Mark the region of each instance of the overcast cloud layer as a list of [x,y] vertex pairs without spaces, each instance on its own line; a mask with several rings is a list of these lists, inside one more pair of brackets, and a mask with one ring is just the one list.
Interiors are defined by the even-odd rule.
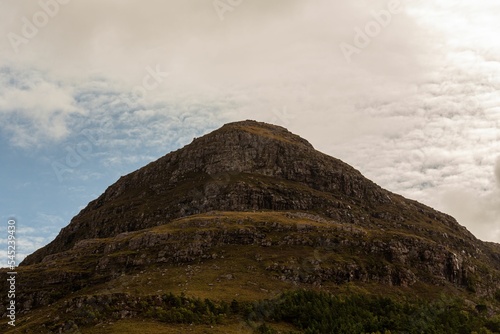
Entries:
[[[226,122],[250,118],[282,125],[310,141],[318,149],[345,161],[382,186],[450,214],[481,239],[500,242],[500,45],[495,37],[500,29],[498,1],[399,1],[255,0],[176,1],[52,0],[6,0],[0,6],[0,88],[0,131],[5,175],[12,180],[2,184],[15,190],[16,199],[4,192],[2,200],[2,217],[13,216],[23,220],[24,256],[50,240],[82,206],[95,197],[119,176],[179,147]],[[53,196],[35,196],[49,191]],[[33,166],[19,169],[18,163]]]

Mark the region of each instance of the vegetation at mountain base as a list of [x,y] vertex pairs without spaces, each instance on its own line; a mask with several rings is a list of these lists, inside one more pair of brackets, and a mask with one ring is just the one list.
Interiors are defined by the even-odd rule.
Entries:
[[[306,290],[296,290],[283,293],[275,298],[255,301],[238,301],[234,299],[230,302],[196,298],[183,295],[167,294],[137,298],[125,295],[91,296],[79,297],[72,301],[67,301],[66,305],[77,305],[61,313],[56,321],[44,324],[35,330],[23,329],[22,325],[14,332],[27,333],[103,333],[112,329],[115,324],[123,321],[130,328],[140,328],[141,323],[154,324],[158,333],[170,333],[173,325],[183,325],[195,333],[206,333],[208,328],[214,331],[238,327],[242,332],[270,334],[285,333],[289,334],[364,333],[420,333],[445,334],[500,333],[500,317],[491,315],[488,305],[477,305],[473,308],[461,299],[443,296],[433,301],[401,299],[357,294],[353,295],[334,295],[329,293]],[[134,321],[124,320],[124,315],[131,316]]]

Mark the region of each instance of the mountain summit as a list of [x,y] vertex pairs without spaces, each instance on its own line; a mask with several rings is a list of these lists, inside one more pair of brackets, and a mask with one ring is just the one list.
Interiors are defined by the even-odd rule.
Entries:
[[[316,151],[310,143],[281,127],[253,121],[245,121],[227,124],[215,131],[195,140],[190,144],[120,179],[77,215],[52,243],[28,257],[22,264],[32,264],[41,261],[45,256],[71,248],[77,242],[85,239],[111,237],[123,233],[165,224],[175,218],[217,210],[226,211],[277,210],[310,210],[344,222],[362,221],[363,215],[374,208],[390,203],[393,196],[362,176],[359,172],[343,162]],[[353,205],[361,208],[364,214],[348,208]]]
[[[454,295],[497,313],[500,300],[500,245],[479,241],[450,216],[381,188],[346,163],[315,150],[310,143],[282,127],[254,121],[243,121],[228,124],[120,179],[73,218],[52,242],[26,258],[19,269],[19,308],[28,315],[26,327],[44,324],[54,329],[73,328],[69,318],[54,315],[52,322],[33,323],[29,315],[38,310],[65,310],[76,326],[101,325],[106,317],[114,319],[154,319],[183,322],[171,314],[167,317],[162,310],[199,303],[188,298],[204,298],[211,315],[216,315],[216,303],[231,302],[231,310],[222,310],[220,314],[234,320],[253,308],[249,306],[243,311],[238,305],[277,296],[285,291],[301,289],[324,292],[381,294],[433,299],[445,293]],[[201,312],[200,318],[181,318],[206,323],[205,311],[184,306],[192,312]],[[279,317],[268,315],[277,311],[279,301],[262,320]],[[180,302],[172,294],[184,293]],[[83,305],[91,304],[82,317]]]

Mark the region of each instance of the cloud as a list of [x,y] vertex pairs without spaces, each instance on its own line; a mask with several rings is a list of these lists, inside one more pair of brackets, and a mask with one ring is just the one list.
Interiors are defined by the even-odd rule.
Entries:
[[[41,224],[35,228],[25,225],[16,227],[16,255],[15,260],[17,265],[27,256],[48,243],[57,235],[55,225],[63,223],[59,217],[52,215],[39,214],[41,219],[48,219],[45,225]],[[0,268],[4,268],[8,266],[7,245],[7,238],[0,238],[0,244],[3,248],[0,252],[1,259],[0,260]]]
[[0,80],[0,117],[2,121],[1,128],[8,133],[12,144],[23,147],[37,145],[46,140],[59,140],[65,137],[69,131],[66,124],[68,118],[71,114],[83,112],[76,105],[72,95],[72,87],[65,86],[48,80],[41,73],[3,68],[0,72],[2,76]]
[[500,192],[497,190],[491,193],[478,197],[477,194],[472,193],[466,189],[450,189],[441,193],[441,199],[443,207],[449,212],[453,212],[458,221],[470,228],[478,238],[485,240],[500,241]]
[[[122,3],[118,9],[112,1],[90,1],[74,2],[61,6],[57,14],[27,45],[23,45],[16,56],[6,40],[3,45],[5,62],[13,63],[21,68],[27,66],[44,68],[64,83],[63,88],[74,87],[73,92],[60,92],[68,95],[96,82],[96,88],[124,96],[143,84],[149,68],[159,68],[171,74],[156,89],[147,92],[145,104],[150,113],[179,113],[174,108],[198,110],[208,105],[217,113],[212,116],[219,121],[251,118],[278,122],[285,121],[293,130],[301,125],[316,135],[314,118],[308,116],[312,112],[319,118],[325,118],[340,140],[367,133],[389,131],[400,127],[384,123],[356,111],[354,104],[377,100],[403,99],[411,93],[415,81],[420,79],[422,72],[418,57],[426,48],[425,37],[420,35],[413,19],[404,11],[391,18],[391,22],[349,66],[339,48],[340,42],[353,43],[356,29],[374,20],[372,12],[386,10],[388,1],[358,2],[334,2],[323,0],[305,3],[298,1],[258,1],[245,2],[226,13],[222,22],[211,2],[202,5],[198,1],[166,2],[155,0],[146,4],[129,1]],[[21,32],[23,16],[29,18],[42,9],[37,2],[4,3],[4,32]],[[64,139],[68,134],[69,112],[51,113],[40,123],[52,125],[52,132],[40,131],[38,135],[47,132],[54,139]],[[9,131],[23,147],[31,144],[25,137],[34,130],[16,122]],[[140,106],[135,105],[119,106],[101,91],[88,95],[95,104],[106,103],[126,111]],[[292,123],[277,117],[273,110],[288,108],[295,118]],[[78,102],[90,118],[96,113],[90,101]],[[152,106],[156,103],[173,106],[168,111]],[[345,130],[348,123],[359,124],[354,132]],[[57,100],[66,101],[65,111],[71,102],[62,95]],[[30,119],[39,124],[36,112]]]
[[[418,73],[414,39],[416,30],[412,22],[403,12],[371,43],[368,52],[362,52],[356,67],[346,68],[345,60],[339,48],[341,42],[353,42],[355,26],[363,26],[372,19],[370,11],[386,9],[387,1],[342,3],[322,0],[309,3],[294,1],[247,1],[226,14],[226,19],[221,21],[211,2],[201,4],[196,1],[165,2],[154,0],[146,4],[129,1],[122,3],[118,9],[112,1],[72,2],[64,7],[31,42],[20,50],[16,62],[23,64],[39,64],[61,75],[79,76],[83,73],[94,73],[122,80],[134,85],[140,83],[144,76],[146,67],[158,64],[172,73],[172,83],[161,92],[189,89],[205,91],[210,86],[219,89],[231,88],[256,90],[264,84],[266,88],[258,91],[272,97],[284,83],[291,82],[295,85],[318,81],[331,82],[338,88],[346,79],[349,86],[359,84],[359,76],[364,72],[409,79]],[[36,2],[19,4],[5,5],[10,18],[4,25],[5,31],[21,31],[23,16],[28,17],[41,10]],[[13,57],[9,45],[5,41],[4,50]],[[379,61],[388,57],[393,61]],[[49,59],[58,59],[57,64]]]

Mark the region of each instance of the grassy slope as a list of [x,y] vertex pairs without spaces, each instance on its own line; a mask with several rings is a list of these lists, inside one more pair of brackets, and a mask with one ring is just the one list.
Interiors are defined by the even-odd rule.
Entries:
[[[369,283],[350,283],[339,285],[332,282],[324,282],[321,286],[280,280],[266,269],[274,263],[293,265],[301,268],[306,274],[314,269],[313,261],[320,259],[324,266],[328,263],[355,262],[369,264],[374,261],[381,262],[380,258],[360,258],[354,250],[345,250],[342,254],[307,246],[276,246],[266,247],[256,244],[244,245],[224,245],[214,247],[211,252],[218,254],[216,258],[179,265],[161,263],[131,269],[110,281],[88,286],[63,298],[52,305],[34,310],[18,318],[18,325],[14,332],[28,331],[43,333],[42,324],[48,321],[59,322],[70,319],[64,313],[64,302],[74,297],[118,293],[126,293],[136,296],[158,295],[171,292],[177,295],[182,293],[189,297],[230,302],[234,299],[242,302],[276,298],[283,291],[299,289],[310,289],[338,294],[360,294],[390,296],[399,299],[423,298],[434,299],[444,294],[462,296],[481,303],[475,295],[451,285],[437,286],[418,283],[410,287],[400,287]],[[398,231],[384,231],[324,221],[319,217],[288,214],[281,212],[215,212],[175,220],[169,224],[130,233],[120,237],[121,242],[141,237],[145,233],[159,234],[166,233],[178,233],[187,234],[218,229],[232,230],[258,228],[266,233],[266,238],[272,242],[280,240],[291,233],[287,231],[274,231],[273,223],[289,227],[299,236],[304,230],[309,238],[314,238],[316,234],[328,233],[337,234],[344,238],[358,238],[362,236],[368,240],[404,237],[405,233]],[[150,320],[138,318],[118,321],[112,324],[103,323],[96,327],[85,329],[82,333],[131,333],[141,332],[170,333],[186,332],[201,333],[238,333],[251,330],[242,320],[230,319],[222,325],[214,325],[215,329],[205,325],[190,326],[182,325],[168,325]],[[70,251],[53,262],[19,268],[19,275],[36,276],[40,271],[67,272],[91,272],[100,255],[92,254],[92,250],[116,242],[114,238],[89,240],[77,250]],[[126,255],[127,250],[120,250],[107,256],[116,257]],[[74,257],[87,251],[88,256]],[[422,237],[422,241],[434,243]],[[427,224],[417,221],[413,224]]]

